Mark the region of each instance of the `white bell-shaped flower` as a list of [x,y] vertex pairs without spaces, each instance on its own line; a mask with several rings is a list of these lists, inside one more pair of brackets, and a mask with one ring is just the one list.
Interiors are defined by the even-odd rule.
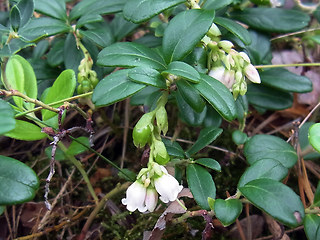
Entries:
[[141,183],[137,181],[134,182],[134,183],[129,186],[126,192],[126,198],[123,198],[122,200],[122,204],[126,205],[128,210],[131,212],[133,212],[137,209],[141,212],[145,212],[147,209],[145,202],[147,191],[146,187]]
[[161,199],[164,203],[168,203],[170,201],[174,201],[176,200],[178,195],[183,188],[183,186],[179,184],[177,180],[167,172],[167,170],[162,166],[160,166],[162,171],[162,175],[159,177],[154,179],[154,184],[157,191],[160,195],[160,201]]
[[255,67],[251,64],[248,64],[245,68],[244,70],[245,72],[246,77],[252,82],[255,83],[261,83],[261,80],[258,72]]
[[226,69],[222,66],[214,68],[209,72],[209,76],[210,76],[218,80],[222,83],[229,89],[231,89],[235,81],[235,71]]
[[147,188],[146,196],[145,200],[145,204],[148,211],[153,212],[157,204],[158,200],[158,195],[157,191],[153,188]]

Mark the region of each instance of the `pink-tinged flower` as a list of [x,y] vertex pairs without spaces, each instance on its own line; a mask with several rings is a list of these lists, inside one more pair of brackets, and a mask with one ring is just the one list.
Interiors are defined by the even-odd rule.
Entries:
[[147,209],[145,202],[146,197],[147,193],[147,190],[141,182],[135,181],[134,183],[129,186],[126,192],[126,198],[123,198],[122,200],[122,204],[126,205],[128,210],[131,212],[133,212],[137,209],[141,212],[145,212]]
[[160,201],[161,199],[164,203],[168,203],[170,201],[174,201],[176,200],[178,195],[183,188],[183,186],[179,184],[177,180],[172,176],[168,174],[167,170],[162,166],[160,166],[163,174],[159,177],[154,180],[155,187],[157,191],[160,195]]
[[246,77],[252,82],[255,83],[261,83],[260,77],[258,72],[255,67],[251,64],[250,64],[246,66],[244,70],[245,72]]
[[157,204],[158,200],[158,195],[157,191],[153,188],[147,188],[147,191],[145,200],[145,204],[148,211],[153,212]]
[[235,72],[232,70],[227,70],[222,66],[220,67],[214,68],[209,72],[209,76],[210,76],[218,80],[222,83],[229,89],[231,89],[235,81]]
[[225,68],[222,66],[218,66],[220,67],[215,67],[210,70],[208,74],[210,76],[222,82],[222,81],[224,74]]

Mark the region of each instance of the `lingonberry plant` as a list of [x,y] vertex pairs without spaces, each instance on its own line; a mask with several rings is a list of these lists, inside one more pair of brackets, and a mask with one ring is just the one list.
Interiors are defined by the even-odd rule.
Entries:
[[[316,159],[320,158],[320,129],[315,112],[320,104],[303,105],[297,100],[300,93],[312,92],[313,85],[306,73],[320,64],[312,61],[312,55],[320,43],[320,7],[318,2],[306,4],[299,0],[113,0],[8,0],[2,2],[0,16],[0,58],[1,62],[0,117],[1,150],[0,161],[0,214],[1,226],[8,230],[4,237],[20,239],[32,239],[47,234],[49,238],[99,239],[131,239],[162,239],[223,239],[228,238],[251,239],[272,233],[270,238],[283,239],[291,232],[295,240],[306,236],[311,240],[320,238],[320,184],[316,187],[320,174]],[[301,62],[291,59],[283,64],[273,63],[275,50],[286,48],[302,54]],[[22,143],[26,144],[22,158],[9,147]],[[18,231],[19,220],[26,229],[27,222],[33,222],[28,236],[20,236],[27,231]],[[288,70],[290,66],[303,68],[301,75]],[[35,214],[26,213],[32,201]],[[269,232],[262,229],[264,224],[269,226]],[[111,211],[100,216],[106,207]],[[56,221],[59,214],[65,215]],[[36,142],[35,147],[28,150]]]

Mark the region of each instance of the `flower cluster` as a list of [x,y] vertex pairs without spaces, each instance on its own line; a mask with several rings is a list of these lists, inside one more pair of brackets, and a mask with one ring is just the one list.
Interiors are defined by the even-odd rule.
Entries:
[[126,198],[122,198],[122,203],[127,206],[127,209],[132,212],[137,209],[141,212],[149,211],[150,212],[154,211],[158,201],[158,193],[160,196],[160,200],[167,204],[170,201],[175,201],[179,193],[183,188],[174,177],[170,175],[164,167],[157,164],[158,163],[153,163],[152,169],[146,168],[142,169],[138,175],[137,180],[133,184],[128,187],[126,194]]

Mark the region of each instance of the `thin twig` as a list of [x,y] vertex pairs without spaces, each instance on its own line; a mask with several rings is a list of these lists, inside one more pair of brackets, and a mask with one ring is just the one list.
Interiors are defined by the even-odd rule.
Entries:
[[130,109],[130,99],[126,99],[125,104],[124,124],[123,140],[122,151],[121,159],[120,168],[123,168],[124,164],[125,157],[126,153],[127,141],[129,127]]

